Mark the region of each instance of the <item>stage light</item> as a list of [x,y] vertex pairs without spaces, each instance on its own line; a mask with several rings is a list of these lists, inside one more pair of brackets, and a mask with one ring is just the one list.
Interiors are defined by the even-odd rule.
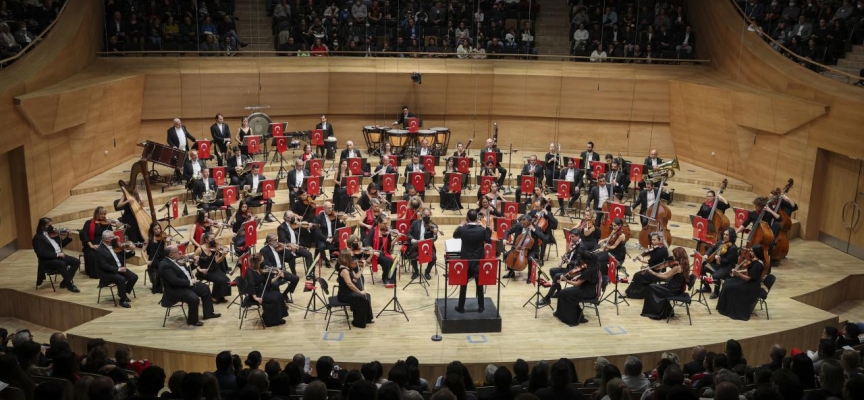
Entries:
[[418,72],[414,72],[411,76],[412,81],[418,84],[422,84],[422,75]]

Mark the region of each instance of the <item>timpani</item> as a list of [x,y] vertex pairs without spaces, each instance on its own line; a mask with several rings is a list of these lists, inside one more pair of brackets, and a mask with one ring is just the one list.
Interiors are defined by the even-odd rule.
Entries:
[[382,135],[384,131],[381,127],[370,125],[364,126],[362,133],[367,146],[368,151],[372,154],[380,154],[380,147],[382,143]]
[[436,136],[435,145],[439,151],[439,154],[447,154],[447,150],[449,146],[449,141],[451,134],[450,128],[445,127],[432,127],[431,130],[436,132]]
[[401,153],[409,143],[410,135],[408,130],[396,129],[390,129],[387,133],[387,141],[391,144],[392,148],[392,152],[395,154],[401,154]]

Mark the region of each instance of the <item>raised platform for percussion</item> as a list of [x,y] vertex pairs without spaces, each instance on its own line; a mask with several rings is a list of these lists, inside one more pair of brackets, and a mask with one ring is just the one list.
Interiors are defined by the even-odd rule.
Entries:
[[[441,328],[441,332],[446,334],[455,333],[477,333],[498,332],[502,332],[502,320],[492,299],[488,297],[485,298],[485,309],[483,313],[477,313],[478,307],[476,297],[468,297],[466,300],[464,313],[458,313],[454,309],[458,303],[458,298],[449,298],[446,302],[446,319],[444,319],[445,307],[445,298],[440,298],[436,299],[436,306],[435,313]],[[473,293],[474,287],[472,282],[468,290]]]

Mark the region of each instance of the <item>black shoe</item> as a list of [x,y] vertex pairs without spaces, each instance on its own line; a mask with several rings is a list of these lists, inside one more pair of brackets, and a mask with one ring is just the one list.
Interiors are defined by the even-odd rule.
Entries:
[[583,324],[588,322],[587,317],[586,319],[583,315],[579,321],[580,324]]
[[481,306],[478,309],[478,313],[483,313],[485,311],[485,307]]
[[193,324],[189,324],[190,326],[194,326],[199,327],[204,325],[204,323],[200,321],[197,322]]
[[120,304],[121,307],[126,308],[131,308],[131,304],[127,301],[121,301]]
[[719,293],[715,293],[717,292],[711,294],[710,299],[715,299],[719,298]]
[[512,271],[510,271],[501,278],[507,279],[510,279],[515,277],[515,272],[511,270]]
[[209,319],[213,319],[221,317],[221,314],[219,313],[214,313],[210,315],[206,315],[202,318],[205,320]]
[[455,309],[456,312],[460,313],[464,313],[464,307],[456,306]]
[[530,277],[526,279],[526,284],[531,284],[531,280]]
[[430,281],[431,279],[431,274],[429,272],[425,272],[424,277],[427,281]]
[[419,277],[419,273],[415,272],[413,272],[411,276],[411,280],[414,280],[418,278]]
[[241,48],[245,48],[246,47],[250,45],[247,43],[241,43],[240,46]]
[[549,301],[547,299],[543,298],[541,298],[537,303],[538,306],[544,306],[549,305]]
[[75,293],[79,293],[80,291],[74,284],[67,287],[68,292],[69,291]]

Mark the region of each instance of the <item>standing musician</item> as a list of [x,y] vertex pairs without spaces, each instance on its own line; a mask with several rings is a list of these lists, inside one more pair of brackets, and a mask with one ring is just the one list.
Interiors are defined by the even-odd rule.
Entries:
[[287,177],[287,183],[289,191],[289,199],[291,206],[298,200],[298,191],[303,189],[304,179],[310,176],[310,172],[304,168],[304,161],[298,159],[294,161],[294,169],[288,172]]
[[100,287],[105,287],[111,284],[115,284],[120,298],[120,306],[127,308],[131,307],[130,300],[127,294],[132,293],[134,286],[138,279],[137,274],[127,269],[126,264],[127,259],[135,256],[135,246],[131,243],[120,243],[113,231],[106,230],[102,232],[101,244],[96,251],[96,260],[100,273]]
[[265,241],[266,245],[258,252],[263,256],[265,266],[272,267],[282,271],[283,278],[280,281],[280,285],[288,281],[288,286],[282,294],[286,302],[293,303],[288,294],[294,293],[299,281],[299,277],[294,273],[287,273],[284,269],[285,259],[290,253],[285,245],[279,242],[277,234],[272,232],[267,234]]
[[144,250],[143,255],[147,265],[146,272],[150,277],[152,284],[151,289],[151,293],[155,294],[163,292],[161,280],[159,276],[159,267],[165,256],[164,250],[169,240],[168,236],[164,234],[161,226],[158,221],[154,221],[148,229],[148,237],[143,246]]
[[305,163],[312,159],[316,158],[316,154],[312,152],[312,148],[311,144],[306,144],[303,149],[303,153],[301,155],[299,159]]
[[[211,192],[215,193],[218,187],[214,179],[210,177],[210,170],[206,168],[201,171],[201,179],[194,180],[191,184],[192,193],[194,199],[199,202],[198,206],[203,209],[208,211],[221,209],[224,204],[224,199],[217,198],[211,203],[200,201],[206,192]],[[231,210],[230,205],[227,209]],[[127,236],[132,240],[131,236]]]
[[[466,215],[466,218],[454,232],[453,237],[462,241],[460,257],[462,259],[468,260],[468,279],[475,279],[476,289],[476,294],[478,305],[478,312],[482,313],[485,309],[485,302],[483,288],[478,279],[479,269],[479,260],[483,258],[485,252],[484,247],[486,243],[492,243],[491,234],[491,229],[487,227],[485,228],[477,224],[478,214],[476,209],[469,209]],[[467,284],[460,287],[458,304],[454,310],[460,313],[464,313],[464,308],[467,291]]]
[[562,288],[562,276],[563,276],[578,266],[583,264],[580,254],[586,251],[581,245],[581,241],[578,236],[577,229],[573,229],[571,236],[572,238],[567,250],[563,256],[561,262],[558,267],[550,269],[550,275],[552,279],[552,283],[549,290],[545,296],[537,302],[539,306],[550,304],[551,299],[557,297]]
[[203,305],[203,319],[219,318],[222,314],[214,312],[210,289],[207,285],[194,279],[186,266],[180,264],[186,261],[176,245],[170,245],[164,250],[167,256],[159,267],[160,275],[164,288],[164,292],[161,302],[162,307],[169,307],[179,302],[186,303],[188,307],[187,316],[187,324],[191,326],[204,326],[199,320],[198,311],[199,304]]
[[642,274],[636,276],[645,276],[649,275],[660,284],[648,285],[643,305],[641,316],[656,320],[667,319],[673,312],[672,306],[668,298],[679,295],[685,291],[690,274],[689,258],[684,248],[680,247],[676,247],[673,251],[673,260],[667,265],[671,268],[663,272],[659,272],[652,268],[645,269]]
[[248,146],[245,145],[244,138],[247,136],[251,136],[252,134],[251,128],[249,126],[248,117],[243,117],[241,121],[241,125],[238,129],[237,135],[236,137],[238,145],[242,155],[246,156],[250,156],[248,152]]
[[[326,115],[321,115],[320,119],[321,123],[316,124],[315,130],[323,130],[323,139],[334,137],[334,131],[332,125],[328,121]],[[316,146],[316,152],[319,158],[324,158],[326,150],[324,146]]]
[[347,182],[346,177],[352,176],[352,172],[348,167],[348,160],[341,160],[334,179],[333,202],[337,210],[342,212],[348,209],[349,204],[353,199],[347,195]]
[[315,213],[317,205],[316,204],[315,199],[304,190],[300,189],[297,193],[298,197],[298,201],[291,205],[291,211],[295,214],[300,217],[302,221],[310,222],[314,220],[316,216]]
[[[423,165],[420,162],[419,156],[415,154],[412,156],[411,161],[405,168],[405,187],[413,187],[410,174],[413,172],[423,172],[426,177],[425,181],[428,182],[429,174],[425,173]],[[419,191],[425,194],[425,188],[420,188]]]
[[224,122],[224,118],[221,113],[217,113],[215,117],[215,123],[210,127],[210,131],[214,146],[217,150],[217,161],[219,166],[223,166],[223,157],[228,153],[228,149],[231,143],[230,127]]
[[432,256],[432,260],[428,263],[424,272],[424,277],[427,281],[431,280],[431,272],[437,261],[436,252],[434,242],[437,238],[438,234],[438,227],[431,220],[431,210],[428,208],[423,208],[419,213],[421,218],[412,222],[408,232],[411,240],[411,245],[407,256],[411,260],[412,274],[411,280],[415,279],[419,276],[418,259],[419,255],[418,242],[422,240],[433,239]]
[[51,218],[44,217],[39,219],[36,229],[36,233],[32,240],[32,246],[38,260],[37,277],[37,287],[43,283],[46,274],[59,274],[63,278],[59,286],[77,294],[80,290],[74,285],[74,277],[80,267],[80,262],[77,258],[66,255],[62,252],[63,246],[67,245],[72,241],[67,230],[58,230],[53,227]]
[[437,150],[431,147],[430,147],[428,139],[424,138],[421,142],[421,146],[418,150],[418,155],[421,156],[437,156],[439,155]]
[[216,241],[216,236],[210,233],[205,233],[201,238],[201,245],[195,250],[194,254],[197,259],[196,278],[202,281],[208,281],[212,283],[212,296],[214,304],[219,304],[228,302],[226,298],[231,296],[231,289],[230,280],[228,276],[229,270],[227,262],[225,258],[228,250],[223,247],[218,245]]
[[615,258],[618,263],[619,268],[622,268],[626,254],[626,243],[628,239],[624,231],[624,221],[620,218],[615,218],[612,222],[611,231],[609,237],[599,242],[600,252],[597,257],[600,268],[605,268],[608,264],[610,256]]
[[540,248],[540,254],[541,261],[548,245],[556,243],[554,235],[554,230],[558,229],[558,222],[557,220],[551,211],[551,206],[546,198],[541,196],[533,201],[531,204],[531,210],[527,212],[528,216],[539,223],[541,219],[545,220],[546,227],[542,232],[548,236],[548,240],[544,240]]
[[[723,230],[722,235],[722,240],[716,243],[706,252],[704,262],[705,268],[702,269],[702,275],[705,275],[706,270],[710,270],[716,285],[710,298],[715,299],[719,297],[723,281],[729,277],[731,272],[735,267],[738,261],[739,253],[738,249],[735,243],[737,238],[736,231],[730,227]],[[703,280],[703,288],[706,285]]]
[[277,269],[264,268],[263,256],[259,253],[251,256],[249,260],[249,268],[245,276],[246,284],[245,290],[249,297],[249,300],[258,304],[263,308],[262,318],[265,326],[269,327],[282,325],[286,323],[285,319],[288,315],[287,305],[279,293],[279,285],[280,281],[283,277],[283,273]]
[[[536,155],[531,155],[528,160],[528,162],[523,168],[519,176],[534,176],[535,180],[535,187],[542,187],[542,181],[545,174],[544,170],[541,166],[537,164],[537,159]],[[520,202],[521,196],[521,185],[518,185],[515,192],[516,194],[516,203]]]
[[284,212],[284,220],[277,229],[278,241],[285,244],[286,248],[286,253],[285,257],[292,274],[297,275],[296,270],[296,258],[301,256],[304,260],[304,266],[307,279],[314,279],[314,270],[312,267],[312,253],[307,249],[300,246],[300,235],[301,221],[300,217],[291,211]]
[[578,231],[580,235],[583,247],[588,251],[592,251],[597,248],[601,233],[600,229],[597,229],[595,214],[589,207],[584,210],[582,221],[578,227]]
[[[487,162],[486,167],[481,175],[490,176],[497,176],[497,183],[499,187],[503,186],[507,174],[507,170],[497,162]],[[500,153],[499,149],[495,145],[494,140],[490,138],[486,140],[486,146],[481,151],[480,159],[485,161],[485,154],[490,152],[495,153]]]
[[586,300],[599,299],[602,294],[604,284],[602,279],[603,275],[602,269],[593,253],[583,252],[579,254],[585,266],[583,270],[572,277],[565,275],[561,275],[559,279],[559,285],[565,282],[573,285],[561,291],[558,296],[558,309],[553,315],[557,317],[560,321],[570,326],[574,326],[588,322],[579,303]]
[[378,218],[381,214],[380,201],[377,197],[370,200],[370,206],[365,211],[364,218],[357,222],[360,227],[360,236],[365,237],[371,229],[373,229],[377,223]]
[[[530,261],[531,259],[536,260],[538,264],[542,265],[542,260],[540,257],[540,245],[538,240],[549,241],[548,237],[530,216],[526,215],[522,215],[519,219],[519,224],[514,224],[505,234],[504,241],[506,245],[512,245],[512,249],[504,254],[505,260],[511,252],[516,251],[521,244],[516,242],[520,236],[526,238],[529,236],[533,238],[534,242],[531,248],[527,250],[527,258],[529,259],[527,284],[531,284],[531,277],[533,265]],[[511,279],[515,277],[515,271],[508,268],[508,273],[503,278]]]
[[408,129],[408,119],[416,117],[416,115],[410,112],[407,105],[403,105],[401,109],[403,112],[399,115],[398,119],[391,124],[392,126],[401,125],[403,129]]
[[551,188],[554,183],[554,180],[559,179],[560,157],[555,143],[550,143],[549,148],[549,152],[547,152],[544,159],[545,163],[545,172],[546,186]]
[[761,258],[763,252],[752,252],[747,254],[744,260],[730,273],[730,278],[726,280],[720,293],[716,308],[719,313],[732,319],[745,321],[749,319],[761,293],[761,277],[766,266]]
[[655,183],[646,177],[645,182],[645,188],[641,190],[635,202],[633,203],[632,208],[635,209],[638,207],[638,212],[641,224],[643,228],[649,223],[649,218],[647,214],[648,209],[652,208],[656,202],[662,199],[665,200],[670,201],[671,198],[668,192],[659,187],[655,188]]
[[93,218],[86,221],[83,227],[79,232],[79,238],[82,244],[85,264],[85,272],[90,278],[95,279],[99,277],[98,267],[96,261],[96,253],[100,244],[103,232],[107,230],[112,230],[112,225],[106,216],[106,211],[104,207],[100,206],[94,210]]
[[362,282],[362,275],[358,268],[359,262],[354,257],[351,252],[345,252],[340,254],[338,261],[339,265],[337,268],[338,275],[337,280],[338,286],[337,299],[341,302],[350,304],[353,312],[353,317],[352,326],[363,329],[369,324],[374,323],[373,314],[371,307],[371,295],[365,292]]
[[241,153],[241,149],[236,146],[232,148],[233,156],[227,159],[227,167],[231,185],[239,185],[243,180],[245,178],[240,175],[244,173],[244,167],[250,160],[249,156]]
[[189,140],[194,144],[197,140],[188,131],[179,118],[175,118],[173,121],[173,126],[167,130],[167,142],[170,147],[178,148],[184,152],[192,148],[188,144]]
[[273,199],[264,199],[261,195],[263,192],[263,187],[260,183],[267,179],[261,172],[259,164],[254,164],[251,173],[247,175],[244,181],[244,188],[247,192],[245,198],[245,202],[251,207],[259,207],[265,204],[265,221],[270,222],[275,222],[276,218],[272,215],[271,211],[273,203]]
[[[642,263],[643,273],[635,275],[625,292],[626,297],[640,299],[648,295],[647,288],[650,284],[658,281],[658,277],[653,274],[649,274],[645,271],[647,267],[656,268],[666,262],[669,257],[668,249],[664,242],[664,236],[659,232],[655,232],[650,235],[651,241],[651,247],[643,252],[634,261]],[[650,256],[648,260],[642,258],[646,256]]]
[[376,167],[374,172],[373,183],[380,185],[380,175],[387,174],[397,174],[398,172],[391,163],[390,156],[382,156],[380,160],[380,164]]
[[[450,183],[447,178],[448,174],[456,174],[460,173],[456,170],[454,158],[452,157],[446,159],[445,168],[442,175],[445,179],[439,192],[441,203],[440,205],[442,210],[461,210],[463,207],[461,201],[461,190],[458,192],[453,191],[450,187]],[[466,179],[467,174],[462,174],[463,184],[463,189],[465,186]]]
[[711,211],[714,207],[714,202],[718,201],[716,208],[716,211],[720,212],[725,214],[725,211],[731,207],[728,202],[722,195],[718,195],[714,190],[708,190],[706,193],[706,198],[704,202],[700,205],[700,208],[696,215],[703,218],[709,218]]
[[125,192],[121,191],[121,198],[114,201],[114,207],[115,211],[122,211],[121,215],[118,220],[128,226],[126,233],[126,238],[130,241],[137,243],[143,242],[144,238],[141,235],[137,219],[131,207],[130,203],[134,201],[139,203],[143,209],[144,204],[140,197],[137,185],[133,190],[131,194],[134,197],[131,199],[127,198]]
[[586,169],[590,169],[590,161],[599,161],[600,157],[598,153],[594,152],[594,144],[592,141],[588,141],[586,148],[586,151],[581,152],[580,155],[581,161],[582,159],[580,168],[584,170]]
[[190,150],[187,158],[184,162],[183,169],[183,176],[186,180],[188,189],[192,187],[192,180],[201,178],[201,171],[207,168],[204,160],[199,159],[197,150]]
[[629,181],[627,175],[620,170],[620,159],[613,159],[610,167],[610,171],[606,173],[606,181],[612,185],[614,194],[619,201],[623,199],[624,194],[629,186]]
[[361,157],[359,150],[355,149],[353,141],[349,140],[346,143],[346,149],[342,150],[340,154],[340,159],[339,157],[340,162],[348,158],[357,158]]
[[[345,226],[343,221],[335,211],[332,203],[328,201],[324,203],[324,209],[317,217],[314,235],[316,244],[316,255],[321,254],[327,268],[331,268],[330,259],[334,257],[333,252],[338,250],[338,242],[336,236],[337,230]],[[329,252],[329,257],[324,256],[324,252]]]
[[[567,161],[567,166],[559,172],[556,172],[558,179],[570,182],[570,198],[567,207],[572,209],[574,204],[579,198],[581,194],[579,189],[582,183],[583,170],[575,168],[575,162],[573,158],[569,158]],[[564,209],[564,199],[560,198],[559,197],[558,202],[560,208]],[[553,184],[554,184],[554,181],[549,181]],[[557,190],[554,190],[557,194]]]
[[380,214],[376,225],[364,238],[364,245],[373,249],[372,257],[376,258],[378,263],[382,268],[382,281],[387,288],[393,288],[396,282],[395,273],[391,276],[394,259],[390,252],[393,244],[393,239],[390,233],[399,233],[395,231],[391,231],[390,226],[391,221],[390,217],[385,214]]
[[593,210],[595,211],[595,225],[599,226],[602,220],[603,214],[603,207],[607,201],[609,201],[614,193],[613,185],[607,183],[605,175],[600,175],[597,180],[597,185],[591,188],[585,209],[591,209],[591,205],[593,201],[594,206]]

